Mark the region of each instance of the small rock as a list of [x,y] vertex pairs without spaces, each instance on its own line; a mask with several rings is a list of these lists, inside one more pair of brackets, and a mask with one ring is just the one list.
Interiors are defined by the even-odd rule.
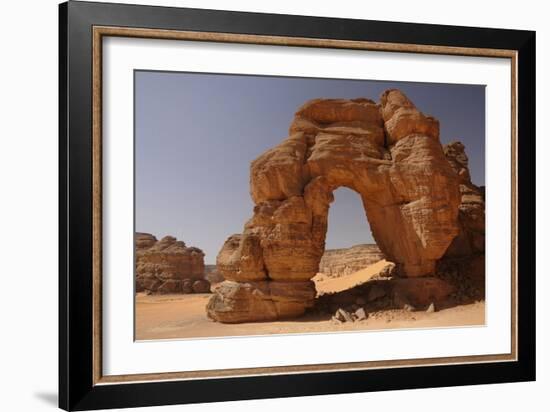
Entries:
[[355,314],[356,319],[359,321],[366,320],[367,318],[367,314],[363,308],[360,308],[356,310],[354,314]]
[[352,317],[348,312],[341,308],[336,311],[335,317],[339,320],[343,322],[353,322],[353,318]]
[[189,279],[184,279],[182,282],[182,293],[184,294],[188,294],[193,293],[193,281]]
[[205,279],[199,279],[201,280],[196,280],[192,285],[192,291],[195,293],[210,293],[210,282]]
[[344,315],[344,318],[346,322],[353,322],[354,320],[353,315],[346,311],[343,311]]
[[396,275],[397,269],[395,264],[391,262],[390,262],[379,272],[379,276],[382,277],[391,277]]
[[405,304],[403,307],[403,310],[410,312],[414,312],[416,309],[415,307],[409,304]]
[[434,303],[432,302],[429,306],[426,311],[428,313],[432,313],[436,311]]

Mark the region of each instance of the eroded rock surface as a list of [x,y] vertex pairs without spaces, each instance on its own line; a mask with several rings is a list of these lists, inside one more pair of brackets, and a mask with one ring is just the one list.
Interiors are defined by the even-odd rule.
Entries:
[[314,306],[315,288],[312,281],[299,282],[258,281],[246,282],[224,281],[216,290],[216,295],[208,302],[207,313],[211,319],[226,323],[236,323],[254,321],[271,321],[279,319],[290,318],[303,314],[305,309]]
[[454,286],[455,290],[454,297],[457,302],[470,302],[485,299],[485,188],[476,186],[471,180],[468,161],[464,146],[461,142],[455,141],[444,146],[444,151],[448,161],[459,177],[459,188],[461,196],[461,201],[459,207],[459,233],[452,242],[444,256],[438,261],[437,270],[437,276]]
[[444,146],[444,152],[449,163],[459,177],[459,187],[461,198],[459,209],[459,234],[453,241],[446,253],[446,257],[461,257],[485,253],[485,197],[483,189],[473,184],[471,180],[468,165],[468,158],[465,152],[465,147],[461,142],[455,141]]
[[[462,196],[459,190],[459,177],[447,159],[439,141],[439,124],[437,120],[420,112],[404,94],[396,89],[382,93],[380,105],[368,99],[316,99],[308,102],[298,109],[286,139],[254,160],[250,170],[250,193],[255,204],[253,216],[245,225],[243,233],[229,238],[218,255],[217,265],[224,278],[230,281],[213,296],[207,309],[210,318],[223,322],[239,322],[271,319],[300,315],[310,306],[309,291],[315,292],[310,280],[317,273],[324,250],[329,206],[333,199],[332,191],[342,186],[355,190],[361,196],[374,239],[387,259],[397,264],[405,276],[412,277],[433,275],[437,263],[459,232],[458,214]],[[285,289],[291,290],[293,285],[309,292],[292,296],[292,311],[280,310],[279,296],[273,292],[279,284],[284,284]]]
[[166,294],[173,293],[204,293],[209,292],[210,286],[209,282],[205,279],[204,254],[201,249],[194,247],[187,247],[183,241],[179,241],[171,236],[165,236],[159,241],[153,235],[146,233],[136,233],[136,292],[146,291],[152,293]]

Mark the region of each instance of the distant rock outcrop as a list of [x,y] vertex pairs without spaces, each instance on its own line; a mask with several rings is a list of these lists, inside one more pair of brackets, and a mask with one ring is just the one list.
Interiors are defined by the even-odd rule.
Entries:
[[222,275],[219,271],[217,267],[217,265],[205,265],[205,279],[207,279],[211,284],[215,284],[220,283],[224,281],[224,279]]
[[136,292],[146,291],[152,293],[166,294],[171,293],[206,293],[210,291],[210,284],[205,278],[204,254],[201,249],[194,247],[187,247],[183,241],[178,241],[175,237],[165,236],[159,242],[153,234],[143,233],[136,233],[135,237],[136,253]]
[[385,258],[384,254],[380,250],[376,244],[359,244],[349,248],[337,249],[330,249],[325,251],[320,261],[319,268],[319,272],[331,277],[337,277],[349,275],[362,269]]

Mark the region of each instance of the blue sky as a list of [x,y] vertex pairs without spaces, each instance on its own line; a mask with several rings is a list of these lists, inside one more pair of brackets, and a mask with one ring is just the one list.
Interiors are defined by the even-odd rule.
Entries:
[[[459,85],[358,80],[294,78],[167,72],[135,71],[136,230],[155,234],[158,238],[169,234],[205,250],[205,263],[215,263],[215,257],[228,236],[242,231],[244,223],[251,217],[253,205],[249,193],[249,163],[265,150],[276,145],[287,136],[288,127],[297,108],[311,98],[350,98],[365,97],[378,101],[381,93],[388,88],[400,88],[424,114],[434,115],[440,122],[442,144],[458,139],[466,145],[473,183],[484,185],[485,131],[485,87],[481,85]],[[345,247],[360,243],[374,243],[359,195],[343,187],[335,192],[335,201],[330,208],[327,248]]]

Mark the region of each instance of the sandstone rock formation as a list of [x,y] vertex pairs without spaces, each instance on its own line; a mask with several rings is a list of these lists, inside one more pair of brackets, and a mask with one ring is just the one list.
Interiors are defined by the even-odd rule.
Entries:
[[459,177],[459,187],[461,198],[459,209],[459,234],[453,241],[446,253],[445,257],[461,257],[485,253],[485,200],[484,189],[478,187],[471,182],[468,166],[468,158],[465,152],[465,147],[461,142],[455,141],[444,146],[444,152],[449,163]]
[[459,207],[459,233],[452,242],[442,259],[437,264],[437,275],[454,286],[456,290],[452,297],[458,302],[466,303],[483,299],[485,295],[485,187],[478,187],[471,182],[468,164],[468,158],[465,152],[465,147],[461,142],[455,141],[444,146],[444,151],[448,161],[459,177],[459,188],[461,195],[461,201]]
[[[443,256],[437,263],[435,276],[415,278],[401,278],[394,264],[389,264],[374,277],[363,283],[359,283],[355,286],[333,292],[321,294],[316,301],[315,308],[324,313],[333,313],[337,310],[355,311],[359,305],[366,312],[397,308],[409,308],[433,311],[440,305],[450,305],[471,303],[485,298],[485,256],[484,252],[485,218],[484,187],[476,187],[471,181],[467,158],[464,145],[459,142],[451,142],[443,147],[447,160],[459,178],[460,183],[461,201],[459,208],[459,232]],[[317,286],[318,292],[326,287]]]
[[212,297],[207,309],[208,317],[223,322],[240,322],[283,318],[299,315],[312,305],[315,291],[310,279],[317,273],[324,250],[328,211],[335,189],[344,186],[356,191],[361,196],[374,239],[386,258],[398,264],[407,277],[433,275],[436,264],[459,232],[458,213],[460,201],[459,178],[447,160],[439,140],[439,124],[437,120],[420,112],[400,90],[388,90],[382,94],[380,105],[368,99],[316,99],[308,102],[298,109],[289,130],[289,136],[277,146],[265,152],[252,162],[250,173],[250,193],[255,204],[253,217],[245,224],[243,234],[229,237],[218,256],[218,269],[229,282]]
[[224,281],[224,279],[222,275],[219,271],[216,265],[205,265],[205,279],[209,281],[211,285],[212,284],[215,284],[220,283]]
[[204,293],[209,292],[210,286],[209,282],[204,279],[205,272],[204,265],[204,253],[197,247],[187,247],[183,241],[179,241],[171,236],[165,236],[159,242],[154,235],[143,233],[136,233],[136,292],[146,291],[160,294],[177,293]]
[[332,249],[326,250],[321,258],[319,266],[319,272],[331,277],[336,277],[348,275],[358,271],[380,260],[386,259],[376,244],[361,244],[343,249]]
[[[224,281],[216,291],[216,295],[211,298],[207,306],[207,312],[209,316],[218,321],[226,323],[237,323],[251,321],[271,321],[282,318],[299,316],[304,313],[304,308],[313,306],[315,295],[315,289],[312,281],[298,282],[252,281],[246,282]],[[224,298],[215,298],[219,296]]]

